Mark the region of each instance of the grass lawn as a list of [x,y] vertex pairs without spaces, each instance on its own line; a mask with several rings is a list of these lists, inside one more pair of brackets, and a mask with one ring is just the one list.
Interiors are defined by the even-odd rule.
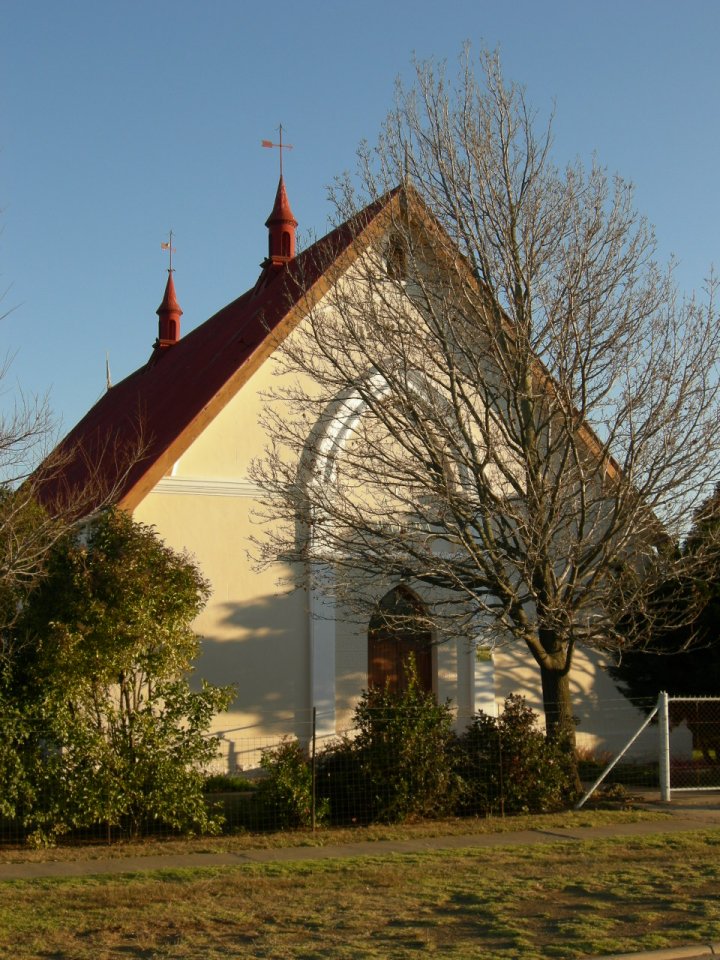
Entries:
[[164,958],[215,960],[230,958],[319,958],[373,960],[417,957],[544,960],[548,958],[571,958],[720,939],[720,830],[686,834],[509,848],[462,850],[314,862],[136,874],[120,877],[2,882],[0,886],[0,957],[86,960]]
[[662,811],[638,809],[631,806],[625,809],[586,809],[553,814],[478,818],[470,817],[389,825],[377,824],[366,827],[340,828],[320,828],[315,832],[299,830],[267,833],[243,833],[193,839],[148,838],[133,842],[96,843],[89,844],[71,843],[50,848],[35,849],[27,846],[0,845],[0,863],[86,860],[162,854],[236,852],[251,849],[303,846],[319,847],[360,841],[409,840],[440,836],[494,833],[523,830],[560,830],[626,822],[655,821],[667,820],[671,815]]

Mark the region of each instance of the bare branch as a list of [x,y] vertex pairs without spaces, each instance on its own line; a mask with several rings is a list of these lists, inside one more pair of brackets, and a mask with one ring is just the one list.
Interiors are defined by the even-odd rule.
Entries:
[[[267,406],[266,425],[273,444],[253,475],[271,496],[266,511],[274,520],[260,545],[263,559],[309,562],[347,608],[367,622],[381,582],[424,584],[433,596],[433,627],[439,639],[460,635],[521,640],[540,667],[550,730],[572,725],[567,680],[576,643],[612,650],[622,641],[617,625],[651,593],[652,574],[668,573],[678,554],[664,547],[687,531],[694,509],[711,490],[719,473],[720,339],[711,277],[704,301],[678,299],[671,270],[656,264],[654,233],[633,207],[632,188],[597,165],[559,170],[550,162],[551,126],[539,130],[522,88],[504,82],[496,54],[481,54],[479,83],[469,50],[465,52],[455,86],[435,63],[416,63],[416,86],[399,91],[376,150],[359,153],[365,198],[375,199],[410,174],[410,183],[387,204],[385,226],[283,345],[278,387]],[[361,202],[345,179],[333,191],[339,221],[356,216]]]

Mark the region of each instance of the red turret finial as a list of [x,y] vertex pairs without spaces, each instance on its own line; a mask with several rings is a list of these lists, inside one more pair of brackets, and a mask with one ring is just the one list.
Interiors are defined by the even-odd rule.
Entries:
[[298,225],[291,210],[283,178],[281,177],[278,186],[273,209],[265,224],[268,228],[268,257],[261,266],[280,266],[294,258],[296,241],[295,232]]
[[158,338],[155,343],[155,348],[160,350],[170,347],[180,339],[180,318],[183,312],[177,300],[172,273],[169,269],[167,282],[163,299],[156,312],[159,317],[159,327]]
[[156,352],[171,346],[180,339],[180,318],[183,312],[177,300],[173,278],[172,255],[175,250],[173,246],[173,234],[172,229],[169,233],[169,242],[161,242],[161,249],[168,251],[169,257],[168,278],[163,299],[156,312],[159,317],[159,326],[158,337],[154,345]]
[[283,143],[282,135],[284,130],[280,124],[279,131],[279,143],[275,144],[271,141],[263,140],[262,146],[270,148],[275,147],[279,148],[280,162],[280,177],[273,209],[265,224],[269,231],[268,243],[268,256],[261,266],[265,268],[272,266],[281,266],[295,257],[295,231],[298,225],[291,210],[284,182],[282,166],[282,153],[284,149],[292,149],[292,145]]

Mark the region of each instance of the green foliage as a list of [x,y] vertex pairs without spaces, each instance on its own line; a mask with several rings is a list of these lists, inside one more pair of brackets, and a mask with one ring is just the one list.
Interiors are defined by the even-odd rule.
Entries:
[[493,813],[542,813],[567,808],[574,798],[574,763],[566,744],[559,740],[549,740],[537,727],[537,716],[520,696],[512,695],[506,699],[502,714],[496,718],[479,712],[460,739],[458,771],[464,783],[461,812],[485,815]]
[[[455,738],[452,729],[452,716],[448,704],[437,704],[433,696],[420,688],[414,666],[411,661],[407,666],[408,688],[400,694],[375,688],[364,693],[355,711],[356,736],[343,738],[329,745],[317,758],[316,823],[331,819],[336,823],[395,822],[412,818],[441,816],[453,812],[461,784],[453,769]],[[310,826],[312,821],[312,771],[306,751],[294,740],[285,740],[277,748],[263,752],[261,765],[267,776],[258,781],[254,802],[256,822],[282,829]]]
[[32,747],[34,712],[31,705],[16,703],[7,693],[3,686],[0,690],[0,727],[2,733],[0,743],[0,817],[10,819],[20,819],[23,811],[32,805],[35,795],[35,786],[38,781],[38,760]]
[[[400,693],[376,688],[365,693],[355,711],[355,736],[341,738],[328,745],[317,757],[316,823],[366,824],[373,822],[396,822],[457,814],[540,813],[565,809],[576,799],[573,789],[574,766],[565,743],[548,740],[538,727],[538,718],[521,697],[509,697],[499,719],[479,713],[461,739],[452,732],[453,718],[448,704],[437,704],[432,694],[421,690],[411,662],[408,688]],[[233,826],[249,830],[309,828],[312,823],[313,788],[311,763],[306,750],[295,740],[287,739],[261,755],[262,778],[253,781],[217,776],[207,779],[205,789],[222,792],[222,800]]]
[[363,764],[364,756],[353,739],[347,736],[342,736],[326,745],[317,758],[317,793],[328,805],[328,811],[331,822],[336,825],[345,825],[366,824],[372,821],[372,810],[369,787],[363,776]]
[[665,691],[672,696],[720,696],[720,645],[717,626],[720,621],[720,484],[713,495],[696,513],[692,529],[680,552],[679,574],[657,584],[648,615],[643,610],[623,626],[631,636],[645,615],[649,625],[640,638],[644,641],[639,649],[626,651],[619,664],[610,667],[610,673],[621,689],[636,705],[648,712],[655,705],[659,691]]
[[174,678],[186,671],[199,650],[199,641],[189,625],[204,606],[210,589],[192,562],[163,545],[152,528],[137,523],[122,511],[108,511],[86,526],[79,540],[75,535],[67,537],[51,555],[47,575],[32,596],[19,628],[32,636],[33,655],[28,666],[28,679],[37,683],[51,680],[69,684],[90,700],[99,685],[122,683],[129,664],[144,677],[152,676],[153,681]]
[[[312,827],[313,791],[311,766],[306,752],[296,740],[284,739],[277,747],[263,751],[260,765],[267,775],[257,782],[256,799],[260,821],[277,829]],[[316,823],[322,823],[327,817],[327,802],[319,802],[316,811]]]
[[203,787],[205,793],[246,792],[255,790],[257,786],[257,782],[238,775],[218,774],[213,774],[205,777]]
[[200,644],[190,625],[207,600],[208,586],[190,560],[166,547],[151,528],[138,524],[123,512],[110,510],[87,525],[81,538],[68,537],[51,553],[46,577],[31,594],[14,631],[14,654],[6,680],[6,695],[13,703],[31,705],[33,734],[24,743],[24,766],[34,785],[33,801],[21,811],[26,823],[46,841],[69,830],[103,823],[135,835],[144,829],[160,826],[186,832],[214,832],[220,827],[204,800],[201,768],[216,758],[217,744],[207,733],[213,715],[228,706],[231,691],[204,684],[194,691],[187,680]]
[[354,739],[344,739],[321,758],[320,771],[321,790],[330,801],[333,819],[360,822],[395,822],[414,817],[441,817],[453,810],[459,783],[453,771],[453,718],[448,704],[438,704],[433,694],[420,688],[413,660],[406,665],[407,688],[398,694],[387,689],[374,688],[364,692],[355,711],[354,724],[358,732]]
[[0,628],[5,645],[10,640],[8,630],[16,620],[18,612],[28,592],[43,574],[51,548],[64,528],[62,522],[50,516],[26,488],[16,489],[0,482]]

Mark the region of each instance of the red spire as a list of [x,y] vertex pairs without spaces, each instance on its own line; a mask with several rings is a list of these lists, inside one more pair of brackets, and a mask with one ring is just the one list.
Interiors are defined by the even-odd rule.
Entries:
[[159,329],[158,338],[155,343],[155,349],[164,349],[176,343],[180,338],[180,318],[183,312],[177,300],[175,290],[172,270],[168,270],[168,278],[163,299],[156,312],[159,317]]
[[261,264],[264,268],[270,266],[280,266],[295,257],[295,231],[298,225],[291,210],[282,174],[281,173],[273,209],[265,224],[269,231],[268,258]]

